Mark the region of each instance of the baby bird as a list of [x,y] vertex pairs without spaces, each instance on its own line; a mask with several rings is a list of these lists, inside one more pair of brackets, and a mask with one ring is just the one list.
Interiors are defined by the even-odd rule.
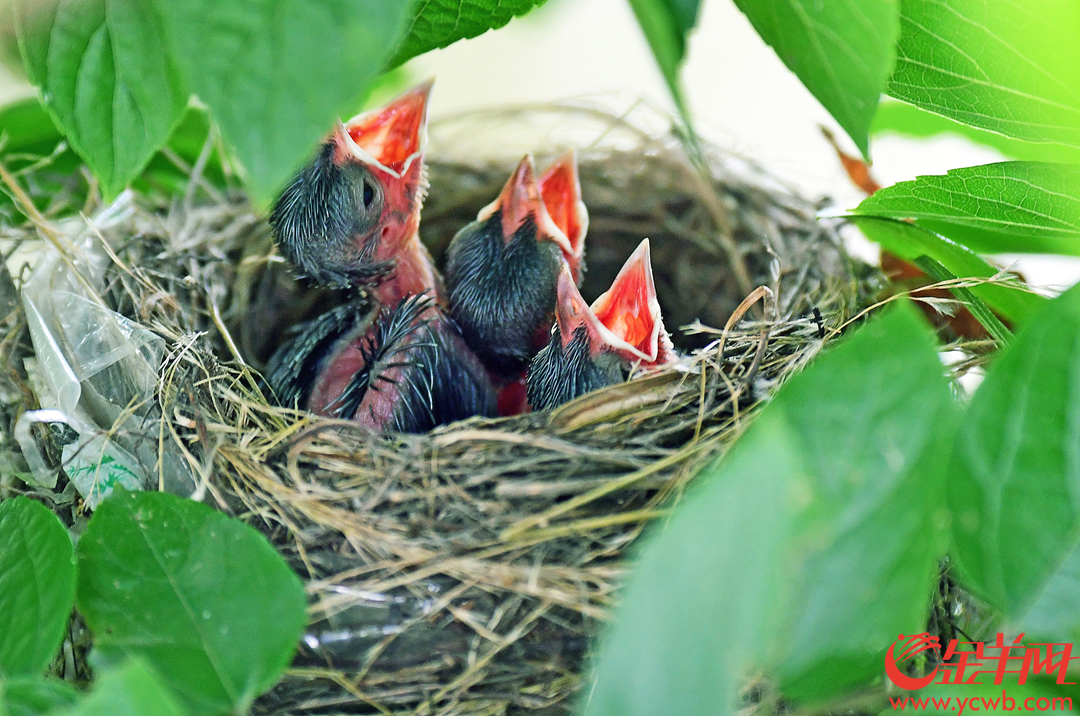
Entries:
[[404,297],[430,291],[437,295],[441,289],[431,258],[418,236],[420,214],[427,186],[423,158],[427,137],[427,106],[432,84],[429,80],[380,108],[359,115],[345,123],[339,123],[311,162],[300,170],[283,191],[272,209],[270,225],[283,256],[304,274],[319,284],[338,287],[365,286],[383,306],[394,306]]
[[339,125],[311,163],[300,171],[277,200],[269,221],[284,256],[318,283],[364,288],[365,294],[297,328],[292,339],[277,350],[268,367],[267,380],[279,402],[325,416],[353,419],[377,431],[425,432],[435,426],[476,415],[496,415],[495,391],[482,365],[465,344],[457,328],[436,303],[443,290],[430,258],[417,233],[426,184],[423,168],[427,104],[431,83],[426,83],[382,107]]
[[646,368],[659,366],[676,360],[674,349],[661,317],[652,272],[649,241],[645,238],[624,265],[609,289],[590,306],[583,299],[568,267],[563,269],[558,280],[558,296],[556,308],[556,329],[552,331],[549,344],[536,355],[529,368],[527,378],[527,401],[533,410],[550,409],[597,389],[625,381],[635,366]]
[[506,384],[521,377],[534,353],[546,344],[553,318],[560,267],[566,265],[576,281],[581,276],[585,233],[588,221],[580,193],[573,153],[566,154],[536,182],[531,155],[523,158],[495,201],[480,211],[476,220],[459,231],[449,245],[445,272],[449,312],[461,327],[463,337],[497,381]]

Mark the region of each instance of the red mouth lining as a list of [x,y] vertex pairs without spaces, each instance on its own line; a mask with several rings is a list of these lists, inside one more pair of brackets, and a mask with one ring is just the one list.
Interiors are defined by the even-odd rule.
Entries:
[[359,115],[345,125],[350,137],[364,151],[381,164],[395,170],[402,170],[405,163],[422,150],[426,125],[427,107],[432,83],[427,82],[403,94],[380,109]]

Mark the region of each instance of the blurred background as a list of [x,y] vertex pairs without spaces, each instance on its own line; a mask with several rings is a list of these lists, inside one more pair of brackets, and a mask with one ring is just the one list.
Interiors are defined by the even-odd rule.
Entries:
[[[501,29],[416,58],[402,69],[411,79],[438,78],[431,104],[431,120],[481,108],[581,98],[622,113],[642,101],[674,114],[674,106],[627,0],[550,0],[543,7]],[[855,206],[863,196],[850,182],[818,126],[830,127],[848,153],[858,153],[836,123],[757,34],[731,0],[703,1],[697,30],[692,34],[682,77],[685,93],[700,136],[713,144],[756,163],[808,198],[831,197],[838,210]],[[885,186],[923,174],[940,174],[952,168],[1004,160],[1000,153],[954,134],[921,140],[881,133],[871,143],[874,176]],[[1080,259],[1055,256],[1000,256],[998,263],[1020,269],[1031,283],[1054,293],[1080,280]],[[10,23],[9,0],[0,0],[5,61],[0,67],[0,104],[35,93],[18,72]],[[851,249],[868,260],[876,260],[876,247],[855,237]]]

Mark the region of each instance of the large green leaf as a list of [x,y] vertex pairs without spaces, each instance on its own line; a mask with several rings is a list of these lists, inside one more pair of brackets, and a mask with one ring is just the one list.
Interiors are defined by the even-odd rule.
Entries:
[[746,15],[760,35],[847,132],[864,155],[868,155],[868,133],[880,96],[893,69],[899,26],[899,0],[834,0],[828,3],[817,0],[736,0],[736,4]]
[[55,515],[39,503],[22,496],[0,502],[0,676],[40,675],[56,656],[66,630],[75,595],[75,564],[71,541],[66,530]]
[[40,88],[45,104],[75,150],[84,158],[99,180],[106,196],[114,196],[139,174],[149,160],[165,142],[187,106],[189,91],[184,87],[165,48],[160,20],[149,3],[142,0],[18,0],[15,4],[19,43],[30,80]]
[[[209,118],[204,110],[193,106],[188,109],[170,137],[167,146],[171,153],[182,160],[190,167],[196,163],[211,131]],[[143,172],[132,184],[133,188],[145,192],[157,192],[166,195],[182,193],[188,187],[189,175],[162,152],[153,157]],[[214,150],[203,168],[202,177],[215,187],[224,187],[225,181],[220,155]]]
[[[994,362],[972,400],[957,439],[949,477],[949,499],[953,514],[955,555],[967,583],[1014,621],[1023,621],[1047,592],[1075,581],[1075,553],[1080,542],[1080,287],[1074,287],[1035,314]],[[1053,604],[1045,604],[1037,617],[1044,627],[1052,626]],[[1075,629],[1075,613],[1059,612],[1061,618],[1070,620],[1064,631]]]
[[165,21],[166,33],[177,63],[200,98],[208,105],[227,142],[233,147],[247,171],[250,186],[257,199],[266,201],[302,161],[312,154],[317,141],[330,130],[337,117],[353,113],[397,46],[407,16],[408,0],[155,0]]
[[[21,100],[0,109],[0,135],[4,137],[3,160],[9,171],[19,171],[47,157],[49,165],[36,170],[31,181],[23,182],[29,197],[40,210],[51,206],[56,212],[58,195],[72,196],[68,206],[75,210],[85,205],[85,194],[70,191],[73,184],[81,188],[83,184],[78,178],[78,169],[84,163],[63,140],[63,136],[37,97]],[[8,192],[0,192],[0,216],[9,223],[16,224],[26,219]]]
[[662,73],[678,102],[682,102],[678,78],[679,70],[685,56],[687,36],[696,23],[699,1],[695,0],[628,0],[637,18]]
[[291,658],[305,622],[305,595],[300,581],[271,546],[257,531],[204,505],[164,493],[120,493],[105,501],[96,511],[78,545],[79,570],[78,607],[93,632],[98,648],[123,651],[146,660],[194,713],[240,712],[278,679]]
[[159,680],[152,670],[138,660],[131,660],[119,668],[107,671],[99,678],[91,692],[75,707],[56,716],[184,716],[185,712]]
[[[9,169],[19,169],[42,158],[51,156],[47,167],[35,171],[33,179],[26,184],[30,197],[41,210],[50,205],[55,210],[56,193],[62,190],[61,184],[68,184],[82,162],[70,151],[54,152],[63,140],[63,136],[54,124],[43,105],[34,97],[0,108],[0,134],[4,135],[3,155]],[[203,110],[190,105],[168,140],[167,148],[190,166],[196,162],[210,132],[209,119]],[[138,191],[168,195],[183,192],[187,187],[188,175],[161,151],[154,155],[138,177],[130,185]],[[215,186],[223,186],[224,178],[220,157],[214,152],[204,168],[202,176]],[[0,194],[0,210],[21,214],[8,194]],[[71,201],[76,210],[83,205],[85,197],[73,193]]]
[[950,134],[957,135],[1000,152],[1010,159],[1034,161],[1048,161],[1080,163],[1080,148],[1065,145],[1024,141],[986,130],[980,129],[919,108],[906,102],[894,101],[883,101],[879,105],[870,129],[872,137],[892,134],[913,138],[927,138]]
[[1063,0],[901,0],[901,28],[895,71],[887,88],[889,95],[962,122],[1025,140],[1080,145],[1080,53],[1075,52],[1076,38],[1080,36],[1080,3]]
[[[907,222],[868,216],[852,216],[851,221],[869,238],[906,261],[915,262],[922,256],[928,256],[939,262],[955,276],[964,278],[977,277],[991,277],[998,274],[999,270],[962,245]],[[1019,283],[1015,288],[998,284],[982,284],[971,287],[971,292],[1015,326],[1020,325],[1047,300],[1043,296],[1026,291]]]
[[544,4],[545,0],[414,0],[406,32],[389,65],[393,67],[430,50],[445,47],[459,40],[475,37],[491,29],[501,28],[514,18],[519,17]]
[[52,152],[63,137],[52,121],[40,100],[35,97],[28,97],[0,108],[0,131],[5,137],[3,148],[4,153],[14,153],[35,152],[46,155]]
[[741,677],[762,667],[795,697],[817,698],[874,678],[881,671],[883,654],[898,634],[923,630],[932,577],[943,546],[943,466],[955,422],[954,409],[930,329],[909,305],[902,305],[864,327],[786,385],[721,461],[705,470],[671,520],[651,534],[614,625],[603,642],[596,685],[585,708],[588,716],[711,715],[731,713]]
[[700,0],[628,0],[631,6],[669,89],[682,121],[681,129],[692,159],[701,161],[701,147],[694,130],[691,114],[682,91],[679,75],[686,51],[687,37],[696,24]]
[[1055,572],[1030,611],[1021,619],[1017,629],[1029,635],[1051,640],[1064,641],[1080,645],[1080,545],[1074,547]]
[[1047,252],[1080,255],[1080,165],[1015,161],[955,169],[944,175],[923,176],[884,188],[864,200],[855,211],[859,214],[914,219],[923,227],[950,237],[978,252]]
[[74,705],[77,701],[78,693],[66,682],[38,677],[21,677],[13,679],[0,679],[0,716],[40,716],[62,708]]

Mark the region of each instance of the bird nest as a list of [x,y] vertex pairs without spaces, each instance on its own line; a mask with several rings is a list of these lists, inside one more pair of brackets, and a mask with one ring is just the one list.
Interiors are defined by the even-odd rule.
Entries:
[[[461,116],[433,126],[428,156],[430,187],[420,230],[437,259],[455,232],[495,196],[524,149],[578,147],[582,192],[590,214],[584,296],[591,300],[607,286],[641,237],[651,237],[658,295],[666,322],[687,357],[659,372],[582,397],[556,410],[500,419],[472,419],[420,435],[374,435],[351,423],[276,407],[267,400],[257,373],[290,326],[343,300],[339,294],[298,284],[276,254],[265,222],[239,193],[217,190],[196,178],[183,198],[131,196],[63,224],[33,221],[4,230],[19,245],[49,245],[62,254],[77,246],[103,258],[96,275],[80,279],[103,305],[164,340],[164,351],[149,405],[121,411],[106,435],[114,439],[144,435],[156,460],[143,460],[148,484],[192,494],[265,532],[308,585],[310,624],[295,662],[282,682],[255,703],[255,713],[398,713],[441,714],[566,713],[582,689],[590,646],[617,602],[629,548],[649,522],[668,513],[697,471],[723,451],[764,399],[820,350],[876,291],[877,273],[845,255],[834,220],[817,220],[818,206],[797,196],[750,163],[705,148],[706,172],[695,169],[675,136],[654,133],[639,118],[616,117],[582,105]],[[2,350],[0,460],[22,464],[14,440],[19,415],[39,405],[26,320],[8,282]],[[51,499],[77,530],[86,506],[71,485],[64,445],[70,429],[36,423],[29,432],[46,467],[61,468]],[[503,137],[501,158],[485,158],[469,143]],[[147,445],[128,449],[138,460]]]

